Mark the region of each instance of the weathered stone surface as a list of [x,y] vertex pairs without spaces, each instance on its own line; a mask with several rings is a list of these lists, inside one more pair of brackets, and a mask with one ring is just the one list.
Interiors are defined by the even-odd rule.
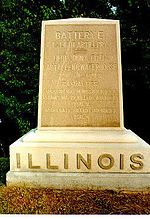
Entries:
[[[45,132],[40,134],[34,130],[32,130],[25,136],[20,139],[10,146],[11,156],[10,162],[11,166],[11,171],[38,172],[40,171],[45,172],[88,172],[90,173],[99,172],[112,173],[110,172],[123,173],[150,173],[149,150],[149,145],[136,135],[132,132],[128,130],[120,131],[97,131],[93,132],[93,135],[98,136],[99,132],[101,134],[101,138],[95,138],[95,142],[93,139],[91,133],[91,140],[90,136],[87,142],[86,137],[87,133],[81,131],[82,135],[78,135],[78,133],[74,132],[69,132],[68,136],[76,134],[72,140],[67,138],[67,133],[65,136],[64,131],[59,131],[60,138],[56,140],[53,136],[55,131],[51,131],[48,138],[42,138],[42,135],[46,136]],[[110,138],[105,138],[107,134]]]
[[122,98],[122,88],[120,48],[119,21],[98,19],[67,19],[65,20],[47,21],[43,22],[41,53],[41,73],[40,84],[41,84],[39,106],[39,128],[48,127],[120,127],[123,125]]
[[[122,130],[118,131],[110,130],[96,130],[92,131],[90,130],[77,132],[75,131],[66,131],[62,130],[52,131],[42,131],[32,130],[27,134],[10,146],[10,171],[7,175],[7,185],[19,185],[49,187],[51,188],[62,189],[68,188],[73,189],[113,189],[144,190],[150,188],[150,168],[149,155],[150,149],[149,145],[136,135],[129,130]],[[75,137],[71,139],[67,138],[71,135]],[[88,140],[85,138],[90,132]],[[93,134],[96,138],[95,142],[93,139]],[[56,137],[58,133],[59,138]]]
[[131,174],[125,173],[127,174],[117,173],[90,173],[92,174],[86,173],[55,173],[29,172],[8,172],[9,182],[8,181],[8,186],[16,185],[20,186],[41,187],[45,187],[55,189],[101,189],[122,190],[141,191],[139,190],[145,191],[143,190],[149,191],[150,189],[150,174]]

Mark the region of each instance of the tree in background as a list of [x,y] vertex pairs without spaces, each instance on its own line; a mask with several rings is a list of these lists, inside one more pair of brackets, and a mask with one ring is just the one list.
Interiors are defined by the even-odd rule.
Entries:
[[119,19],[121,23],[122,55],[123,70],[124,102],[125,125],[133,130],[150,143],[148,130],[146,126],[148,111],[148,95],[150,90],[149,61],[150,58],[149,53],[150,46],[149,28],[148,22],[150,19],[150,7],[147,0],[111,0],[107,1],[103,0],[41,0],[37,1],[33,0],[2,0],[2,21],[0,25],[2,33],[2,45],[1,56],[2,66],[0,76],[0,154],[8,156],[8,145],[9,145],[32,128],[36,127],[37,123],[38,90],[39,78],[40,41],[41,29],[41,20],[59,19],[73,17],[92,17],[112,19]]
[[149,102],[150,94],[150,27],[149,23],[150,19],[150,1],[148,4],[148,0],[115,0],[111,2],[116,9],[115,18],[120,20],[121,24],[122,53],[123,80],[124,92],[124,108],[125,126],[133,130],[140,136],[150,143],[149,129],[147,126],[150,109],[148,102]]

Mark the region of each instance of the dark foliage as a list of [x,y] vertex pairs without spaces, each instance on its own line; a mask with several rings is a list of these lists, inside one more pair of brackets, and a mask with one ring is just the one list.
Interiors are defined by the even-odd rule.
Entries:
[[9,170],[9,158],[7,158],[1,157],[0,160],[0,185],[1,183],[5,184],[6,182],[6,174]]

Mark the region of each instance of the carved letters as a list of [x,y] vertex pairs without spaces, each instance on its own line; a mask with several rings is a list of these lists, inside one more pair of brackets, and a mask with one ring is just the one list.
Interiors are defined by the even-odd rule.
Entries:
[[[42,94],[41,117],[41,127],[47,127],[56,126],[60,127],[64,126],[93,127],[119,127],[120,125],[119,91],[118,70],[117,50],[116,43],[116,32],[115,25],[112,23],[108,29],[105,25],[99,25],[95,26],[89,25],[85,27],[79,25],[69,26],[54,25],[45,27],[45,34],[43,68],[43,78],[42,85],[43,89]],[[110,43],[111,47],[111,52],[110,49]]]
[[[97,167],[99,167],[99,171],[112,169],[116,163],[117,157],[115,157],[110,154],[101,154],[97,155],[97,159],[95,161],[93,158],[93,154],[89,154],[83,155],[77,152],[76,156],[74,165],[75,165],[73,169],[77,170],[76,171],[84,168],[88,170],[92,170],[93,172],[93,168],[94,166],[94,169],[97,162]],[[128,159],[124,160],[124,154],[120,154],[120,159],[118,164],[117,162],[117,166],[118,170],[125,170],[125,163],[127,162],[130,169],[130,170],[135,171],[141,170],[144,166],[144,156],[141,154],[131,154]],[[63,154],[63,159],[61,165],[59,167],[56,159],[54,163],[54,154],[46,153],[45,156],[45,166],[44,171],[57,171],[61,169],[68,170],[70,169],[69,154],[65,153],[60,155],[61,157]],[[28,152],[28,160],[27,158],[28,164],[27,169],[31,170],[41,169],[41,166],[39,165],[38,166],[33,164],[35,161],[33,162],[32,154]],[[21,163],[22,159],[20,153],[16,153],[16,165],[17,169],[18,169],[22,168]],[[40,163],[36,160],[36,165]],[[71,155],[71,164],[73,159]],[[53,157],[53,159],[50,158]]]

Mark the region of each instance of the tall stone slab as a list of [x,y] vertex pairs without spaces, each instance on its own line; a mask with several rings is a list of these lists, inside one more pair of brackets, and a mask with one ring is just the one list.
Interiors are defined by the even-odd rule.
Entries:
[[38,127],[32,130],[10,146],[10,170],[7,174],[7,185],[19,185],[23,184],[33,186],[39,186],[59,189],[63,188],[76,189],[119,189],[138,190],[150,189],[150,164],[149,160],[150,150],[150,146],[139,137],[131,131],[124,128],[123,115],[122,80],[120,46],[120,34],[119,21],[88,18],[77,18],[73,19],[43,21],[42,26],[41,49],[40,76],[38,118]]
[[100,22],[95,20],[92,23],[90,19],[86,22],[80,21],[69,23],[68,21],[53,21],[48,21],[43,23],[41,58],[40,99],[39,104],[39,129],[46,127],[123,127],[122,90],[120,48],[119,21],[104,20]]

